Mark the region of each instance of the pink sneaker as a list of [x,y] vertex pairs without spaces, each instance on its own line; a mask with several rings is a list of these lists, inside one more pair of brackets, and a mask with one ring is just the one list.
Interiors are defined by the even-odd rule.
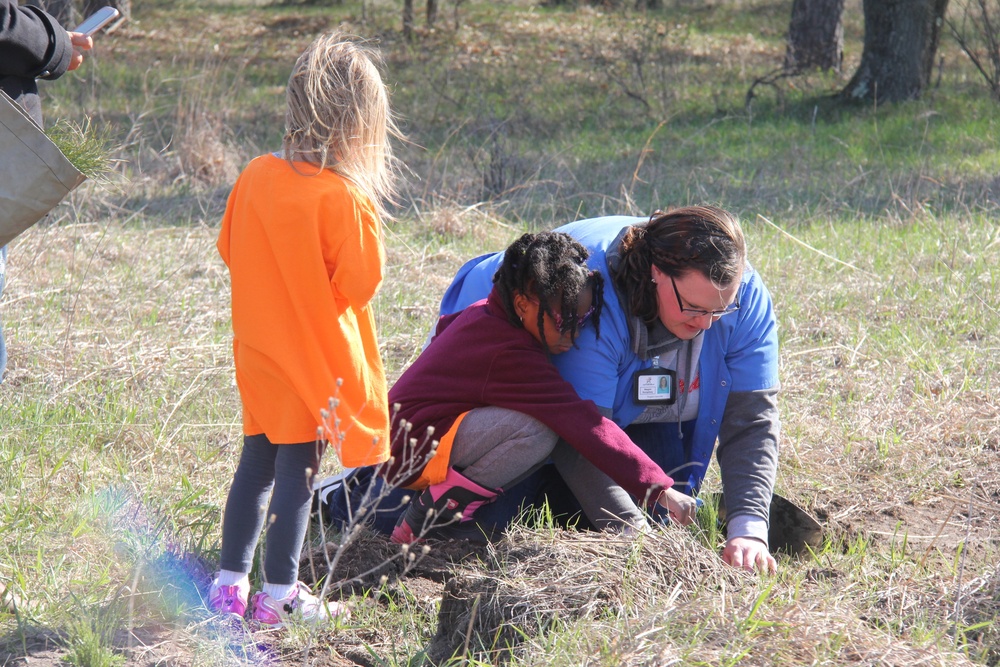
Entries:
[[220,586],[214,580],[208,595],[208,607],[213,613],[234,615],[242,618],[246,611],[249,590],[236,585],[228,586]]
[[301,582],[297,582],[296,587],[288,597],[277,601],[265,592],[257,592],[252,599],[252,620],[273,627],[280,627],[290,621],[314,623],[331,621],[336,618],[346,622],[350,617],[350,612],[346,605],[338,602],[322,600],[311,594],[307,586]]

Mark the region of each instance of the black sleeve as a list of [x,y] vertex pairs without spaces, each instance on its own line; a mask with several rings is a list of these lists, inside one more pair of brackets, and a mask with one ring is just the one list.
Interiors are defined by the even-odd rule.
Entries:
[[41,10],[31,6],[19,7],[16,0],[0,0],[0,78],[12,77],[29,79],[40,78],[57,78],[68,70],[73,50],[67,31],[53,17]]

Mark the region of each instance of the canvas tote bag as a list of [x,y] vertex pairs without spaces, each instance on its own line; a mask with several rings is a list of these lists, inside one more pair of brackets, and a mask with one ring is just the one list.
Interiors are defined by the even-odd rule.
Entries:
[[43,217],[86,178],[68,160],[57,147],[31,119],[17,103],[0,90],[0,248]]

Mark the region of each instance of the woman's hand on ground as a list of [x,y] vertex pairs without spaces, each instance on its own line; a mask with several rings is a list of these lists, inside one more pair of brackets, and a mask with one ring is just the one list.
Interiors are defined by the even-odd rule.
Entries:
[[776,573],[777,569],[776,561],[769,552],[766,544],[760,540],[749,537],[735,537],[728,540],[722,552],[722,559],[727,563],[735,567],[752,571]]

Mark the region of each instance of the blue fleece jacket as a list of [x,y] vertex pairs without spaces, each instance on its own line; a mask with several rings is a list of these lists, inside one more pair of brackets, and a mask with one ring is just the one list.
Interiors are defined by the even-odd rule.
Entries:
[[[691,438],[687,483],[694,492],[699,488],[721,432],[719,460],[723,463],[722,449],[728,446],[733,464],[723,469],[723,486],[741,487],[740,477],[757,478],[753,490],[725,488],[731,518],[745,512],[766,520],[777,459],[777,413],[772,401],[779,384],[777,326],[771,298],[758,273],[747,266],[738,292],[739,310],[718,320],[705,332],[700,357],[700,403]],[[644,409],[631,399],[634,372],[652,366],[651,355],[637,345],[630,331],[630,319],[612,288],[606,290],[599,340],[592,329],[583,329],[577,341],[578,347],[552,358],[554,363],[583,399],[591,399],[621,427],[629,426]],[[574,222],[556,229],[572,236],[590,251],[589,266],[609,277],[608,253],[615,254],[614,244],[626,227],[646,223],[646,218],[612,216]],[[488,295],[494,275],[504,253],[492,253],[470,260],[460,270],[442,299],[441,314],[451,314]],[[760,400],[730,401],[731,396],[770,397],[760,411],[768,416],[742,414],[750,404],[760,405]],[[746,422],[751,428],[723,428],[724,420]],[[751,425],[756,421],[774,421],[756,428]],[[760,538],[760,530],[750,530],[750,534]],[[673,472],[676,483],[684,478]],[[740,415],[733,414],[738,403]]]

